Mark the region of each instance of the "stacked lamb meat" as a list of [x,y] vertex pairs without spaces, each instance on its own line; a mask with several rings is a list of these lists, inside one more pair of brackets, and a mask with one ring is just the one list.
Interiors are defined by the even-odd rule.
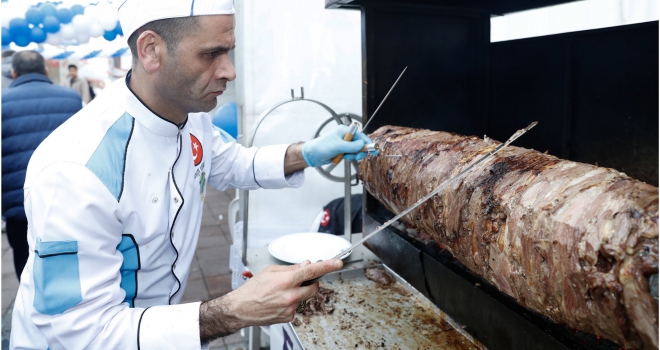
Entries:
[[[549,317],[556,322],[607,338],[628,348],[658,349],[658,301],[651,296],[649,278],[658,274],[658,188],[633,179],[615,170],[564,160],[532,150],[509,146],[406,216],[404,221],[431,235],[467,267],[525,306]],[[370,156],[360,164],[360,176],[367,190],[392,212],[399,213],[499,145],[497,141],[427,130],[390,126],[383,126],[371,135],[383,154],[401,154],[405,157]]]

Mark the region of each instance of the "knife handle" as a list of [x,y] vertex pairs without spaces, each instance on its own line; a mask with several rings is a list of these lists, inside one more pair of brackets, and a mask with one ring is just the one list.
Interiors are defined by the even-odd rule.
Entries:
[[322,276],[315,278],[311,280],[305,281],[300,285],[302,286],[307,286],[311,285],[319,280]]
[[[305,281],[300,285],[303,286],[308,286],[318,281],[323,276],[319,276],[319,277],[306,281]],[[324,261],[322,260],[318,260],[317,263],[320,262]]]
[[[356,121],[350,125],[349,130],[345,135],[343,139],[345,141],[352,141],[355,133],[359,124],[358,125]],[[344,154],[343,153],[336,156],[332,159],[332,163],[334,164],[338,164],[342,159]]]

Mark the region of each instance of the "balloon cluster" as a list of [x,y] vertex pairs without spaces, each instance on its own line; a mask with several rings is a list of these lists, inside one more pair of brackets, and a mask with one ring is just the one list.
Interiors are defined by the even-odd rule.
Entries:
[[84,6],[76,4],[70,8],[58,7],[52,3],[48,2],[29,8],[25,14],[25,18],[14,18],[9,21],[8,27],[2,26],[2,46],[8,45],[12,42],[19,46],[24,47],[32,43],[47,43],[53,45],[58,45],[65,41],[74,41],[80,44],[86,43],[93,37],[102,37],[109,41],[113,40],[119,35],[123,35],[116,12],[109,4],[102,1],[96,5]]

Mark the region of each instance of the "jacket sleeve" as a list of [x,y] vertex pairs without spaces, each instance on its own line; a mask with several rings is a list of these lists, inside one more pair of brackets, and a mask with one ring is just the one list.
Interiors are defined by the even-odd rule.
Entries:
[[197,349],[201,347],[199,333],[199,303],[143,308],[132,308],[124,301],[126,294],[121,287],[122,278],[120,271],[124,258],[118,248],[122,238],[121,206],[116,199],[93,173],[81,165],[63,162],[45,168],[25,191],[25,209],[30,224],[28,237],[31,254],[25,283],[30,284],[28,297],[24,299],[22,315],[37,328],[45,338],[50,349]]
[[221,130],[214,128],[212,146],[212,164],[208,183],[220,190],[224,190],[228,188],[257,189],[259,188],[274,189],[289,187],[301,187],[304,181],[304,170],[284,176],[284,160],[286,151],[290,145],[275,145],[258,148],[254,147],[246,148],[224,134]]

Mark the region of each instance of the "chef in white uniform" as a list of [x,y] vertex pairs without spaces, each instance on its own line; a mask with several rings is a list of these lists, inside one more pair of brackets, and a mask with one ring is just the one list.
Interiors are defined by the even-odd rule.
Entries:
[[198,238],[207,183],[221,191],[228,188],[269,189],[301,186],[305,167],[327,164],[335,155],[343,153],[359,160],[367,154],[358,153],[369,139],[360,132],[352,143],[341,140],[348,128],[341,126],[331,133],[302,144],[245,149],[212,124],[208,113],[235,73],[227,53],[235,46],[233,1],[203,0],[126,0],[119,10],[120,21],[134,56],[133,70],[126,77],[115,82],[93,101],[54,132],[36,150],[28,166],[24,189],[30,253],[14,306],[10,348],[19,349],[199,349],[216,337],[231,334],[246,326],[288,322],[301,301],[317,293],[318,283],[303,288],[300,283],[338,269],[343,265],[337,258],[319,263],[269,267],[235,291],[211,301],[180,304]]

